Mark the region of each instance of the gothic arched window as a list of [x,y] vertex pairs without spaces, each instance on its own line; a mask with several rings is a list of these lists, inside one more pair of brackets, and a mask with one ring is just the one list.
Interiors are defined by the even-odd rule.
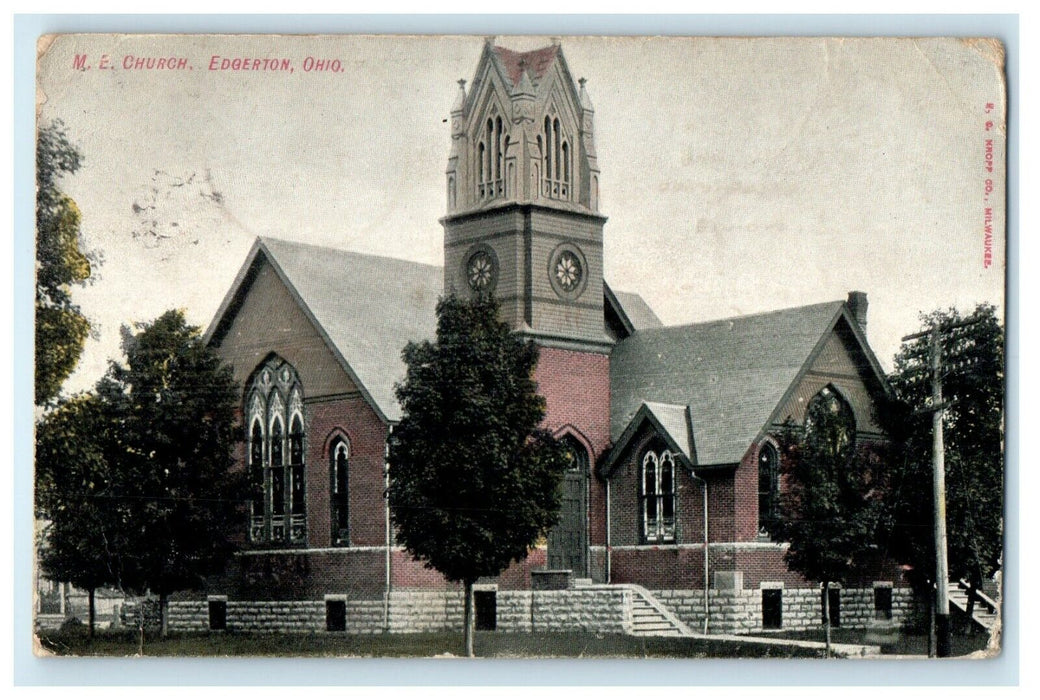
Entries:
[[333,544],[349,544],[349,445],[345,438],[337,438],[330,450],[331,504],[331,528]]
[[779,498],[780,492],[779,459],[777,451],[771,442],[765,441],[760,446],[758,456],[758,482],[759,536],[768,536],[770,524],[779,516]]
[[675,531],[676,492],[675,483],[676,473],[675,457],[667,450],[648,450],[644,455],[641,468],[640,491],[642,518],[643,541],[649,543],[675,541]]
[[486,176],[485,181],[492,180],[494,150],[493,121],[490,117],[486,124],[485,144],[487,144],[486,163]]
[[552,130],[550,117],[546,116],[544,122],[544,134],[545,138],[544,159],[544,177],[547,181],[551,181],[553,177],[552,167],[553,163],[552,152]]
[[494,178],[496,181],[502,178],[503,145],[503,133],[501,116],[495,119],[495,130],[494,139],[495,147]]
[[[573,150],[559,118],[553,118],[547,115],[544,119],[543,132],[538,137],[539,148],[542,152],[543,178],[542,195],[555,199],[570,199],[572,190],[571,185],[573,177]],[[544,147],[541,143],[544,135]]]
[[302,391],[296,371],[280,358],[272,357],[258,369],[251,384],[247,400],[250,431],[247,455],[249,476],[252,489],[250,511],[250,540],[259,543],[305,543],[306,536],[305,457],[306,441]]
[[568,471],[584,474],[588,473],[589,463],[589,457],[587,449],[574,436],[567,434],[562,437],[560,441],[564,446],[567,452],[569,462]]
[[815,433],[834,458],[849,458],[856,439],[856,422],[851,406],[833,386],[829,385],[821,389],[810,401],[807,407],[804,424],[805,434]]
[[558,118],[553,121],[554,165],[554,179],[558,181],[561,179],[561,143],[560,122]]
[[250,539],[255,542],[264,539],[265,527],[265,472],[264,457],[265,433],[263,422],[265,411],[257,396],[250,411],[250,418],[252,422],[248,451],[248,476],[250,487]]

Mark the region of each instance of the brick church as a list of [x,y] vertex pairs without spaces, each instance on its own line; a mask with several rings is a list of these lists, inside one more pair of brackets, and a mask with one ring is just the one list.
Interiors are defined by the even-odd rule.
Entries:
[[[240,457],[254,487],[240,551],[228,573],[205,592],[170,604],[172,626],[366,631],[456,628],[461,614],[461,590],[396,547],[385,496],[387,440],[402,413],[392,387],[406,375],[400,352],[407,342],[435,336],[437,298],[445,293],[494,293],[507,323],[541,347],[536,379],[548,406],[544,425],[569,444],[576,458],[564,481],[560,523],[525,561],[478,585],[478,616],[483,627],[520,630],[565,626],[639,633],[640,618],[654,617],[660,634],[692,630],[747,631],[818,623],[819,587],[785,568],[785,545],[772,542],[762,522],[777,506],[779,491],[777,429],[787,418],[799,423],[812,401],[826,401],[849,418],[859,441],[884,439],[873,418],[873,400],[886,391],[885,377],[866,340],[867,298],[858,291],[841,300],[704,323],[665,327],[639,294],[613,289],[604,278],[603,243],[607,218],[600,210],[593,106],[583,80],[574,80],[559,44],[521,53],[487,41],[471,82],[460,81],[450,118],[450,153],[445,175],[444,268],[269,238],[258,238],[207,332],[207,340],[232,367],[242,390],[242,417],[246,438]],[[874,577],[830,592],[846,625],[899,618],[909,595],[897,569],[880,565]]]

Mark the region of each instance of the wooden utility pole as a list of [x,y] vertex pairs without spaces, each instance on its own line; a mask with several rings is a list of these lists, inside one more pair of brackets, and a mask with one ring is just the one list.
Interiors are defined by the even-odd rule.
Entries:
[[978,323],[983,319],[973,317],[960,322],[935,325],[929,330],[903,337],[904,342],[929,336],[929,364],[932,386],[931,403],[917,412],[932,412],[933,450],[932,454],[934,531],[936,572],[935,581],[935,616],[936,652],[938,657],[950,657],[952,645],[948,589],[949,583],[946,524],[945,473],[945,455],[943,435],[943,417],[944,405],[942,391],[943,362],[942,351],[943,334]]
[[933,482],[934,536],[936,547],[936,624],[937,643],[936,648],[938,658],[949,657],[951,650],[951,630],[949,616],[948,573],[946,522],[945,479],[945,456],[943,436],[943,413],[940,328],[935,326],[931,332],[932,399],[934,410],[932,414],[933,440]]

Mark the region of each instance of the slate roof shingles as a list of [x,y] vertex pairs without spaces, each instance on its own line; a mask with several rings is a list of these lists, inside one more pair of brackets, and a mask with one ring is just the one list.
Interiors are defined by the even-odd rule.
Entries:
[[[389,421],[399,421],[402,412],[393,391],[394,384],[405,377],[406,369],[400,353],[408,342],[432,339],[436,336],[436,304],[443,291],[443,267],[266,237],[257,240],[260,248],[286,278],[291,290],[300,298],[330,342],[333,350],[341,356],[379,411]],[[616,292],[625,310],[637,328],[660,323],[638,293]],[[218,315],[211,328],[216,328],[220,319]]]
[[394,383],[403,379],[407,371],[400,353],[408,342],[434,338],[436,334],[436,304],[443,290],[443,271],[442,267],[263,237],[260,243],[288,279],[290,284],[386,418],[392,421],[400,420],[401,412],[393,392]]
[[520,79],[522,70],[526,70],[535,82],[543,77],[559,52],[559,46],[553,45],[539,49],[525,52],[517,52],[501,46],[494,46],[492,50],[504,69],[512,87],[516,86]]
[[616,345],[611,357],[611,435],[616,441],[644,401],[689,406],[699,465],[738,463],[844,306],[842,300],[704,323],[640,330]]

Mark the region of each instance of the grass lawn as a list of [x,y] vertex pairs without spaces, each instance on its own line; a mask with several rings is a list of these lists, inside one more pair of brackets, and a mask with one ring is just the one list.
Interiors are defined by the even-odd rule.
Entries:
[[[172,633],[164,641],[149,633],[143,644],[143,656],[204,656],[227,657],[255,656],[302,657],[426,657],[464,654],[463,636],[459,633],[373,635],[322,634]],[[791,650],[738,643],[709,642],[690,639],[644,639],[619,635],[476,632],[475,652],[478,657],[496,658],[603,657],[702,658],[791,657],[813,658],[820,655],[811,650]],[[99,631],[93,643],[88,640],[84,631],[44,632],[39,635],[40,646],[52,654],[80,656],[132,656],[139,654],[139,641],[136,631]]]
[[[856,630],[837,628],[832,630],[832,644],[863,644],[880,646],[883,655],[926,655],[928,651],[928,634],[891,633],[887,634],[872,630]],[[988,641],[988,636],[981,633],[972,634],[955,634],[952,638],[952,656],[965,656],[973,652],[985,649]],[[756,633],[755,636],[823,642],[824,638],[822,627],[817,629],[797,632],[791,631]]]

